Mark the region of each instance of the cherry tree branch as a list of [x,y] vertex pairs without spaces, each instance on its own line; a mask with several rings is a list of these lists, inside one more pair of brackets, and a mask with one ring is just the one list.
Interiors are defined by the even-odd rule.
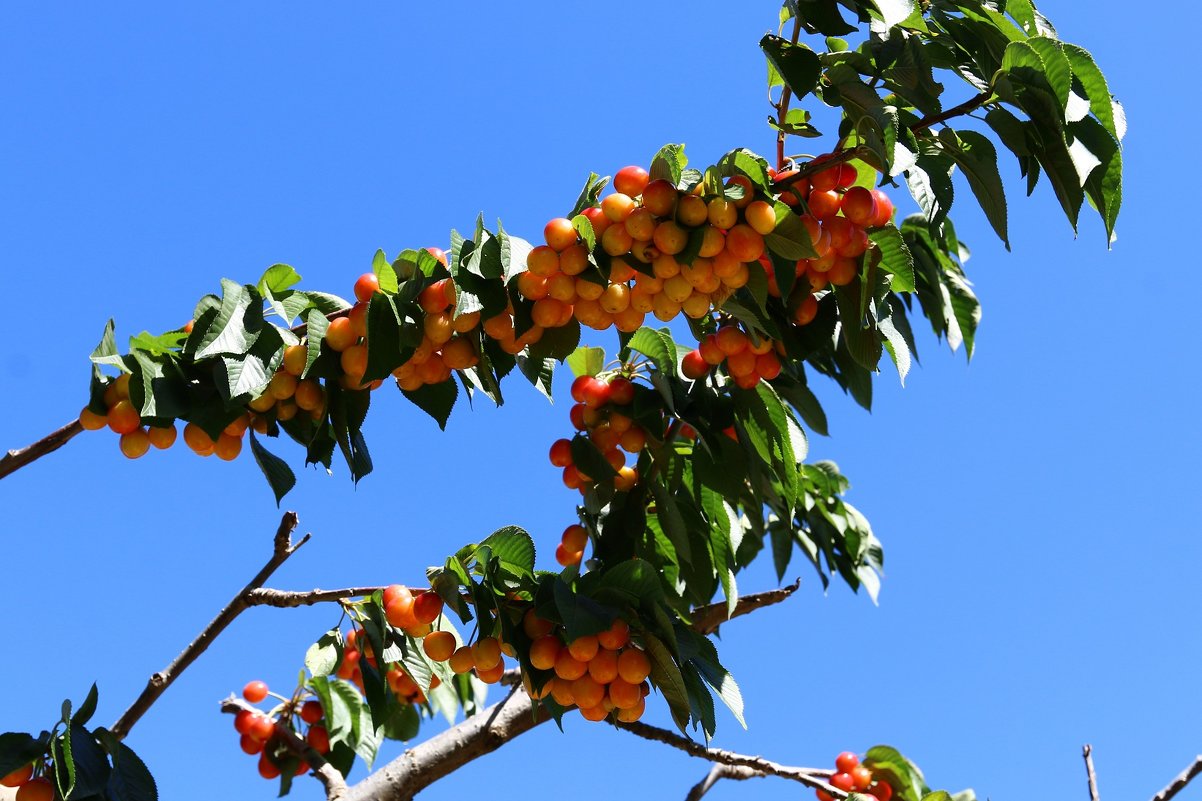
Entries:
[[[786,81],[783,88],[780,99],[776,106],[778,126],[784,126],[792,94],[791,88]],[[782,129],[777,132],[776,150],[777,154],[777,169],[783,169],[785,164],[785,150],[786,132]],[[801,18],[795,14],[793,29],[791,37],[791,44],[797,45],[801,29]]]
[[765,607],[780,603],[792,595],[800,587],[800,577],[791,585],[773,590],[746,595],[739,598],[732,613],[727,614],[727,604],[722,602],[696,608],[692,615],[692,628],[702,634],[710,634],[717,630],[722,623]]
[[483,755],[493,752],[509,741],[551,719],[544,707],[537,708],[521,687],[515,687],[511,693],[500,702],[408,750],[383,768],[354,785],[342,799],[346,801],[408,801],[421,790]]
[[711,768],[704,779],[692,787],[684,801],[698,801],[721,779],[745,780],[752,778],[762,778],[764,774],[746,767],[728,765],[716,763]]
[[1202,755],[1198,755],[1190,766],[1175,778],[1163,789],[1153,797],[1152,801],[1168,801],[1184,788],[1188,783],[1202,772]]
[[[286,746],[290,751],[310,765],[313,773],[324,786],[329,800],[334,801],[343,797],[347,790],[347,786],[341,774],[332,766],[327,763],[324,757],[287,727],[276,727],[275,734]],[[231,695],[221,702],[220,711],[227,714],[236,714],[242,710],[260,711],[255,707]]]
[[1090,797],[1090,801],[1099,801],[1096,778],[1092,756],[1092,746],[1089,744],[1084,744],[1082,751],[1082,755],[1085,763]]
[[955,117],[967,114],[985,104],[993,95],[992,89],[986,89],[968,100],[944,111],[924,118],[910,126],[911,132],[916,133]]
[[670,731],[639,722],[615,724],[620,728],[642,738],[666,744],[683,751],[694,757],[704,759],[723,765],[747,769],[761,775],[772,775],[798,782],[808,787],[826,792],[836,799],[846,799],[849,794],[827,783],[824,779],[834,774],[830,769],[801,768],[782,765],[758,756],[743,755],[721,749],[712,749]]
[[308,591],[286,591],[268,588],[257,588],[246,594],[246,606],[268,606],[278,608],[294,608],[313,605],[318,603],[344,600],[350,598],[368,596],[379,590],[384,590],[385,586],[367,586],[363,587],[352,587],[328,590],[316,589]]
[[136,723],[178,677],[213,641],[236,617],[250,605],[247,599],[252,592],[262,586],[278,567],[310,539],[310,535],[306,534],[294,544],[290,536],[299,522],[295,512],[288,511],[283,514],[273,541],[273,553],[262,569],[233,598],[201,632],[167,667],[151,676],[145,689],[112,727],[111,731],[119,738],[125,737]]
[[[503,674],[500,684],[514,686],[510,695],[497,704],[406,751],[395,760],[350,788],[346,795],[328,796],[343,801],[409,801],[417,792],[472,761],[499,748],[505,743],[550,719],[544,707],[536,707],[520,685],[520,671],[512,669]],[[710,634],[723,622],[783,601],[792,595],[799,585],[799,581],[788,587],[742,596],[728,619],[725,603],[699,607],[694,611],[692,627],[700,633]],[[828,787],[816,777],[830,775],[832,771],[795,769],[760,760],[765,766],[774,766],[785,773],[774,773],[801,781],[793,774],[803,770],[815,787]],[[747,761],[743,766],[769,776],[771,770],[762,769],[756,758],[735,756]],[[283,594],[291,600],[301,597],[312,597],[312,593]],[[846,794],[830,787],[834,798],[845,798]],[[288,606],[302,605],[303,601],[284,604]]]
[[0,479],[5,477],[38,459],[60,448],[77,435],[83,431],[82,424],[76,419],[37,441],[23,448],[10,450],[0,459]]

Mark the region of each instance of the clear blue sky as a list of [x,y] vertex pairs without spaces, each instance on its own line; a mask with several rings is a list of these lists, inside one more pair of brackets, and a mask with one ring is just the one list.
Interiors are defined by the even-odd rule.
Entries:
[[[747,699],[750,732],[722,716],[716,745],[798,765],[830,765],[836,752],[888,742],[914,757],[933,785],[999,799],[1087,798],[1079,746],[1093,742],[1104,798],[1147,799],[1200,751],[1196,574],[1202,533],[1191,264],[1173,245],[1188,234],[1189,177],[1166,174],[1165,119],[1181,125],[1189,99],[1139,62],[1155,54],[1157,75],[1194,74],[1181,47],[1140,48],[1115,32],[1128,3],[1043,3],[1064,37],[1091,49],[1128,110],[1125,202],[1113,251],[1089,213],[1076,240],[1045,183],[1030,200],[1009,183],[1013,253],[1004,252],[961,183],[956,219],[974,254],[967,267],[985,306],[977,356],[969,367],[917,327],[923,364],[902,388],[886,368],[872,415],[824,385],[833,437],[814,440],[813,455],[837,460],[854,482],[851,500],[870,517],[885,545],[887,574],[879,608],[841,588],[825,596],[811,572],[792,602],[727,627],[721,648]],[[347,294],[375,251],[446,244],[450,227],[469,228],[480,210],[527,238],[570,206],[586,173],[646,162],[661,143],[684,141],[698,163],[736,146],[771,151],[758,37],[775,23],[776,4],[644,3],[606,7],[566,4],[327,4],[7,5],[0,9],[0,160],[0,273],[7,309],[0,319],[0,447],[21,447],[74,417],[85,400],[89,352],[112,315],[120,337],[179,326],[223,275],[248,282],[277,260],[295,265],[308,286]],[[0,483],[6,565],[0,591],[8,631],[0,656],[0,684],[7,688],[0,729],[35,730],[52,722],[61,699],[101,684],[99,721],[110,722],[265,560],[279,513],[252,461],[201,460],[182,448],[129,463],[110,433],[95,433]],[[305,472],[287,502],[315,538],[271,582],[289,589],[420,580],[424,567],[508,522],[526,526],[543,546],[544,566],[575,501],[546,461],[546,446],[569,429],[566,413],[514,379],[504,409],[458,409],[447,437],[396,393],[378,393],[367,431],[378,471],[356,489],[345,476]],[[333,608],[246,613],[135,729],[130,742],[154,770],[166,800],[272,797],[216,702],[254,677],[284,687],[295,677],[307,645],[338,618]],[[682,797],[706,765],[606,727],[572,719],[566,735],[544,726],[423,794],[449,800],[502,777],[533,797],[570,784],[573,798]],[[796,785],[773,779],[716,787],[712,799],[796,799]],[[744,592],[774,586],[767,565],[740,580]],[[307,779],[294,797],[318,799],[319,787]]]

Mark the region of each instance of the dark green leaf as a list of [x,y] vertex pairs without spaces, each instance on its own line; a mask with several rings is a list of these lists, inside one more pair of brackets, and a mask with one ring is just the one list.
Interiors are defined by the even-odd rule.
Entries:
[[458,394],[457,384],[453,381],[445,381],[434,385],[427,384],[414,390],[401,390],[405,397],[435,419],[441,429],[445,430],[447,421],[456,401]]
[[817,55],[803,44],[795,44],[778,36],[766,35],[760,40],[760,47],[765,53],[771,65],[789,87],[796,99],[800,100],[806,95],[813,92],[821,76],[822,66]]
[[271,453],[259,443],[257,436],[253,431],[248,431],[251,448],[255,461],[266,478],[277,501],[277,507],[283,497],[295,486],[296,480],[294,473],[286,462]]

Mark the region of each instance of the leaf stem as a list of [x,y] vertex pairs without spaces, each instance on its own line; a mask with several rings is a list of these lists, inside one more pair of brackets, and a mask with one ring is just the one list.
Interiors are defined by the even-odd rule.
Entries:
[[[791,88],[785,83],[780,99],[776,106],[778,125],[783,127],[792,95]],[[785,142],[787,134],[784,130],[778,130],[776,146],[777,160],[777,170],[784,169],[785,161]],[[795,45],[798,41],[801,29],[801,21],[799,16],[794,15],[792,32],[790,42]]]

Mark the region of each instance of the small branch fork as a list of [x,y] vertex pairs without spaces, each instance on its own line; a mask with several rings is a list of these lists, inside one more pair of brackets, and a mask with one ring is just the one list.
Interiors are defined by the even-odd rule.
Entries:
[[201,632],[167,667],[151,676],[145,689],[112,727],[111,731],[119,738],[125,737],[136,723],[188,666],[193,663],[242,611],[252,605],[248,599],[253,592],[259,589],[284,562],[311,538],[308,533],[294,544],[291,536],[299,522],[295,512],[289,511],[283,514],[273,541],[273,553],[262,569],[233,598]]
[[[1198,755],[1189,766],[1151,799],[1151,801],[1169,801],[1183,789],[1196,777],[1202,773],[1202,755]],[[1090,801],[1099,801],[1096,776],[1092,756],[1092,746],[1088,744],[1083,746],[1082,753],[1087,773]]]

